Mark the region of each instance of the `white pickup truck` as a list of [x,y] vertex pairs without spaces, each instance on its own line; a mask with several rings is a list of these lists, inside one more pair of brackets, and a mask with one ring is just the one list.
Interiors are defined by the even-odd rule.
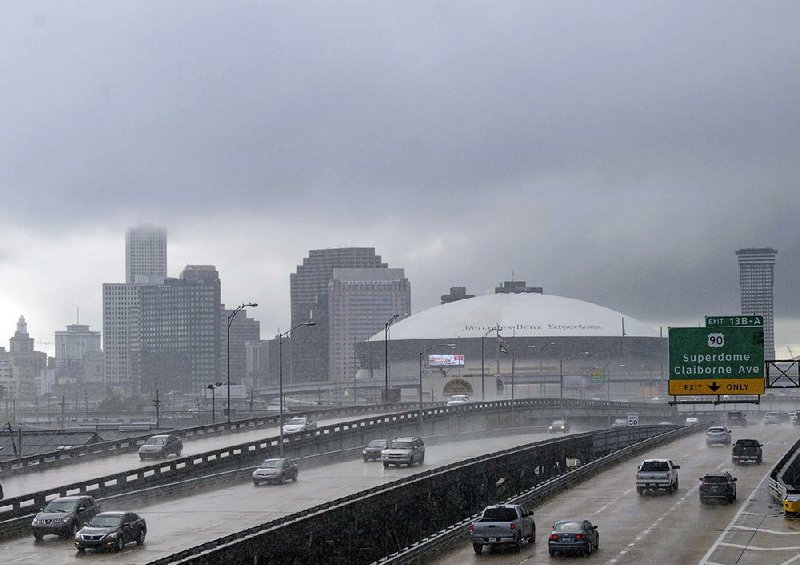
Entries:
[[666,490],[671,494],[677,492],[679,484],[678,471],[680,466],[667,459],[649,459],[644,461],[639,465],[636,476],[636,487],[638,495],[643,495],[645,491]]
[[535,543],[536,528],[533,516],[535,512],[525,510],[521,505],[496,505],[486,507],[478,520],[472,523],[469,528],[471,540],[475,553],[480,554],[484,546],[489,544],[490,548],[504,544],[512,544],[518,552],[521,548],[521,542],[528,539],[529,543]]

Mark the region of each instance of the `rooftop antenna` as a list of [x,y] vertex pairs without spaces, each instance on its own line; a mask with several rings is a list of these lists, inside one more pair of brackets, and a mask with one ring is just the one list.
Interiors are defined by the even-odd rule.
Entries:
[[77,311],[77,324],[80,324],[79,307],[80,306],[76,307]]

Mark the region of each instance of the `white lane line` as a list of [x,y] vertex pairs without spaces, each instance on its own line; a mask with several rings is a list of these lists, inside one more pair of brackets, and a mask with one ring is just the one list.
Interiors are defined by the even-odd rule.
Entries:
[[746,531],[757,531],[761,533],[764,533],[776,535],[800,535],[800,531],[778,531],[774,530],[762,529],[751,527],[734,525],[733,528]]
[[800,559],[800,554],[797,555],[787,560],[780,564],[781,565],[788,565]]
[[200,532],[207,529],[212,528],[221,524],[225,524],[225,521],[220,521],[215,523],[209,524],[198,529],[194,530],[194,532]]
[[769,470],[762,478],[741,507],[728,524],[711,547],[699,562],[698,565],[710,565],[709,559],[714,552],[720,545],[724,539],[744,512],[745,508],[759,491],[764,482],[769,475]]
[[606,509],[611,506],[617,503],[620,499],[624,498],[634,490],[631,488],[622,493],[617,499],[611,501],[594,512],[595,515],[600,514]]
[[758,546],[737,544],[725,542],[719,544],[720,546],[757,551],[793,551],[800,550],[800,546],[794,546],[772,547],[767,548]]
[[39,553],[33,553],[35,554],[30,554],[10,561],[6,561],[6,563],[10,563],[17,562],[27,561],[32,557],[34,557],[40,555]]

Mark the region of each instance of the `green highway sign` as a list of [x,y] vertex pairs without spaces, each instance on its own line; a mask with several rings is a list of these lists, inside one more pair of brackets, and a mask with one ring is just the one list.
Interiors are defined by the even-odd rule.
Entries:
[[705,323],[706,327],[764,327],[763,315],[728,315],[726,316],[705,316]]
[[669,395],[755,395],[764,393],[764,337],[763,326],[727,326],[714,324],[704,328],[669,328]]

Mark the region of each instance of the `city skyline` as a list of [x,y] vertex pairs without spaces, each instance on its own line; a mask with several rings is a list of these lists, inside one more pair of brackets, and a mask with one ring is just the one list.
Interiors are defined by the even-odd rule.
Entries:
[[398,4],[361,2],[291,6],[276,2],[214,4],[179,0],[175,9],[161,3],[86,1],[84,11],[46,0],[36,3],[5,3],[0,9],[0,59],[8,88],[0,90],[0,195],[4,214],[0,242],[0,335],[11,336],[21,314],[41,349],[81,311],[81,322],[101,330],[102,281],[125,281],[124,229],[149,222],[167,228],[172,278],[186,265],[215,264],[222,281],[222,301],[229,306],[253,300],[264,339],[290,326],[290,274],[310,249],[373,246],[389,265],[402,266],[414,289],[414,313],[434,306],[454,285],[480,297],[502,280],[521,279],[550,293],[603,305],[657,327],[697,325],[705,315],[740,311],[736,248],[779,248],[774,291],[776,349],[779,356],[800,340],[800,231],[795,228],[800,201],[800,106],[795,23],[800,17],[800,3],[777,0],[768,6],[694,2],[593,4],[506,2],[493,7],[480,2]]

